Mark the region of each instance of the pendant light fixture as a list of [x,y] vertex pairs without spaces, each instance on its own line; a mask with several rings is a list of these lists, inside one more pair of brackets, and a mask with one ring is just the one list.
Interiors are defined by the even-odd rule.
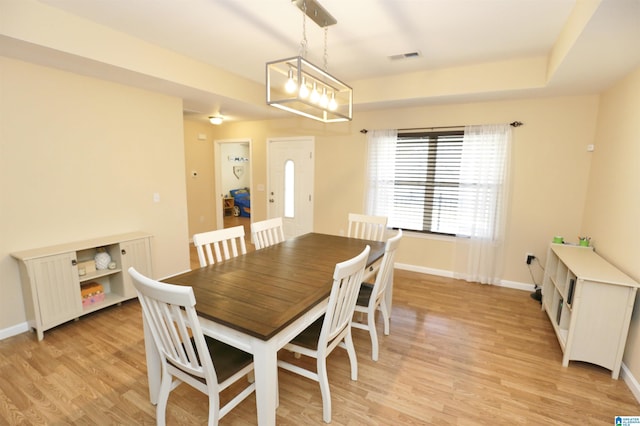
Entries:
[[[353,93],[352,88],[328,73],[328,54],[327,49],[328,27],[338,22],[315,0],[291,0],[302,11],[303,23],[302,39],[298,56],[266,63],[266,76],[267,104],[293,113],[326,123],[352,120],[352,111]],[[320,68],[305,59],[307,49],[306,30],[306,16],[311,18],[317,25],[324,29],[324,67]]]

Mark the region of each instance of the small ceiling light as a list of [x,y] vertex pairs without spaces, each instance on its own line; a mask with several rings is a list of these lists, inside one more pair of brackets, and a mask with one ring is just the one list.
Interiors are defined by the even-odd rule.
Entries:
[[210,123],[214,125],[219,125],[223,123],[224,117],[219,115],[215,116],[210,116],[209,119]]
[[[338,22],[315,0],[291,0],[302,12],[302,39],[298,56],[266,63],[266,76],[267,104],[293,113],[326,123],[352,120],[352,113],[353,93],[352,88],[328,73],[327,27]],[[307,49],[306,28],[306,16],[313,20],[318,26],[324,29],[324,66],[321,68],[309,62],[305,59]]]

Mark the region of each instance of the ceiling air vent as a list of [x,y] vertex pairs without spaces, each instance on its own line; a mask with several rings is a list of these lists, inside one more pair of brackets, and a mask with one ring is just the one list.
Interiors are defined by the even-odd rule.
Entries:
[[410,52],[406,53],[393,55],[389,56],[389,57],[392,61],[412,58],[416,58],[421,56],[420,52],[416,51],[412,52]]

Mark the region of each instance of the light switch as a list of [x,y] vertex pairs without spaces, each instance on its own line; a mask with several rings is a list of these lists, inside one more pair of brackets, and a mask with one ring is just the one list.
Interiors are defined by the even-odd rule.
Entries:
[[160,202],[160,194],[158,192],[154,192],[156,193],[153,193],[153,201],[156,203]]

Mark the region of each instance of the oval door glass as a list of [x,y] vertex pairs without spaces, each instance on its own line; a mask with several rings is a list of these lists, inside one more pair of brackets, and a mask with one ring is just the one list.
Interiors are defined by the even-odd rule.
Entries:
[[293,160],[288,160],[285,162],[284,173],[284,216],[288,218],[293,218],[295,215],[295,168]]

